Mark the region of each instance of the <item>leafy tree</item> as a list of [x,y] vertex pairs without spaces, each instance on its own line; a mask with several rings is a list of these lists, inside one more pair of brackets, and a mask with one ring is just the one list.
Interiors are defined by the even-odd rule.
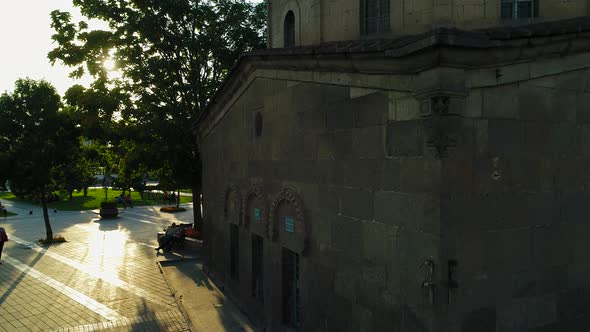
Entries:
[[78,143],[78,133],[77,126],[67,112],[60,111],[61,104],[60,97],[54,88],[48,82],[25,79],[20,79],[16,81],[14,92],[10,93],[5,93],[0,96],[0,135],[3,151],[1,163],[10,166],[3,168],[4,175],[10,182],[12,188],[21,193],[41,201],[45,223],[47,240],[53,240],[53,235],[47,209],[47,195],[57,188],[59,179],[57,169],[63,166],[64,162],[76,147]]
[[[120,114],[124,101],[128,99],[121,89],[107,87],[105,77],[101,76],[88,89],[80,85],[74,85],[66,91],[64,98],[73,116],[80,125],[86,144],[82,151],[85,152],[78,159],[78,168],[69,171],[90,171],[89,167],[95,168],[99,165],[103,167],[105,178],[105,201],[108,200],[108,188],[109,176],[116,171],[120,156],[116,151],[122,136],[119,132],[119,124],[115,121],[115,117]],[[88,162],[84,166],[81,162]]]
[[[141,129],[134,141],[155,154],[157,159],[146,162],[156,163],[156,168],[165,168],[178,187],[188,187],[192,188],[196,224],[200,222],[201,163],[198,138],[193,131],[192,127],[233,64],[244,51],[265,46],[264,32],[266,19],[264,3],[254,5],[242,0],[76,0],[72,1],[87,18],[106,21],[111,30],[90,30],[85,22],[73,23],[68,12],[52,11],[52,26],[56,32],[52,37],[58,46],[48,54],[51,61],[60,61],[75,68],[71,75],[78,76],[86,72],[94,76],[98,85],[121,89],[127,97],[120,116]],[[111,57],[116,60],[118,70],[122,73],[121,79],[109,80],[109,74],[102,64]]]
[[89,157],[91,156],[89,149],[83,143],[71,150],[71,152],[65,159],[63,164],[56,168],[56,177],[61,179],[59,188],[67,193],[70,201],[72,199],[73,191],[84,189],[84,196],[86,196],[88,187],[94,183],[94,177],[95,161]]

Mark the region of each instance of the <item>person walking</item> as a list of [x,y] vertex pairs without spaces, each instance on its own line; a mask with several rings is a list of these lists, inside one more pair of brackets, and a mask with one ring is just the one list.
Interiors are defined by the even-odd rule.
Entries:
[[2,205],[1,200],[0,203],[0,212],[2,212],[4,217],[7,217],[7,211],[6,207]]
[[4,243],[8,241],[8,238],[5,229],[2,227],[0,227],[0,264],[2,264],[1,259],[2,252],[4,244]]

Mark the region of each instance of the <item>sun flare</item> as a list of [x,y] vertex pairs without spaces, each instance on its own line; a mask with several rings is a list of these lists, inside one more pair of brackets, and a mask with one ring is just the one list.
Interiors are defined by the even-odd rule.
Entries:
[[116,62],[112,59],[108,59],[103,62],[103,64],[104,68],[109,71],[115,71],[116,69]]

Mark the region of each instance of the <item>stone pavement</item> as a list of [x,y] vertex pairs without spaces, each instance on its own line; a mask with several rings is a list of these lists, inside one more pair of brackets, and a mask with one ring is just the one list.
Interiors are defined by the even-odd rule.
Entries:
[[[192,206],[188,205],[188,211],[171,215],[158,212],[160,207],[139,207],[125,210],[118,219],[100,220],[94,211],[49,213],[54,234],[64,236],[68,242],[50,246],[39,246],[33,242],[44,237],[45,231],[41,209],[31,205],[3,200],[8,209],[20,215],[6,218],[0,217],[0,225],[6,228],[10,241],[5,244],[0,267],[0,331],[189,331],[189,326],[181,311],[156,262],[156,233],[172,222],[192,222]],[[28,210],[34,210],[30,216]]]
[[192,331],[223,332],[250,332],[255,330],[248,320],[231,301],[227,299],[224,295],[209,278],[204,272],[202,261],[198,258],[175,260],[165,260],[160,263],[167,280],[175,295],[188,317]]

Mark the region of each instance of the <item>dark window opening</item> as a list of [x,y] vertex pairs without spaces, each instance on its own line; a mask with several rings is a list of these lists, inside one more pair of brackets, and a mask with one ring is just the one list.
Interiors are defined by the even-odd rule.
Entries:
[[261,112],[257,112],[255,116],[255,133],[256,137],[260,137],[262,132],[263,126],[263,119],[261,114],[259,113]]
[[390,0],[361,0],[361,35],[372,35],[387,32],[390,30]]
[[234,224],[230,224],[230,275],[232,279],[238,280],[239,276],[239,239],[238,226]]
[[300,307],[299,270],[299,255],[288,249],[284,248],[282,250],[282,288],[283,292],[282,296],[283,316],[283,323],[291,327],[299,327],[300,323]]
[[252,237],[252,284],[251,295],[255,298],[261,302],[264,302],[263,298],[264,296],[263,262],[263,237],[253,234]]
[[539,17],[539,5],[538,0],[501,0],[501,19],[527,19]]
[[288,11],[285,17],[284,24],[284,47],[291,47],[295,46],[295,17],[293,12],[292,11]]

